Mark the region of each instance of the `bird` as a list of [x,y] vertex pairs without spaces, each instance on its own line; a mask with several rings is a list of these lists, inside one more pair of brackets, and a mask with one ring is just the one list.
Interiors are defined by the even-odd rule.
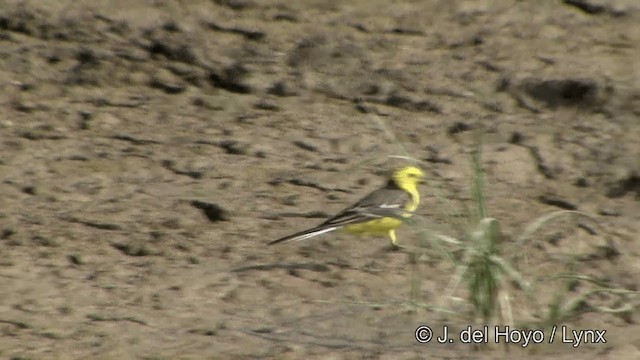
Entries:
[[317,226],[272,241],[267,244],[272,245],[300,241],[338,230],[352,234],[378,236],[387,236],[391,241],[392,248],[399,248],[395,231],[399,226],[409,218],[418,207],[420,202],[420,196],[418,190],[418,184],[423,183],[425,175],[421,169],[413,166],[405,166],[395,170],[385,185],[365,196],[354,204],[346,208]]

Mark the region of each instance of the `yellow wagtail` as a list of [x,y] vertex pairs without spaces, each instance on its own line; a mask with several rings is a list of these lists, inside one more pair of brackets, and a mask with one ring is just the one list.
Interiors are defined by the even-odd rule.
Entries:
[[397,247],[395,229],[403,223],[403,218],[409,218],[417,208],[420,202],[420,196],[418,192],[417,185],[422,182],[424,175],[421,169],[411,166],[407,166],[394,171],[386,185],[372,192],[353,205],[348,207],[316,227],[293,234],[270,242],[269,245],[303,240],[336,230],[340,230],[354,234],[378,236],[388,236],[393,246]]

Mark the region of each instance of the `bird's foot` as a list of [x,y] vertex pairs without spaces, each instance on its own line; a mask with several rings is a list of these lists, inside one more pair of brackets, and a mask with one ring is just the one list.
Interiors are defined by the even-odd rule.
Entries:
[[405,247],[394,243],[393,243],[386,247],[386,252],[397,252],[401,251],[405,249]]

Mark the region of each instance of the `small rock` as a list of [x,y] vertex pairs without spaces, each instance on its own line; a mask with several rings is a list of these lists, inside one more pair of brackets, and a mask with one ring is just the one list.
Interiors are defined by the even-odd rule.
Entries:
[[22,192],[26,194],[33,195],[37,195],[37,189],[35,186],[29,185],[31,186],[26,186],[21,189]]
[[262,100],[257,103],[254,106],[255,109],[271,111],[280,111],[281,109],[279,106],[273,103],[269,102],[265,100]]
[[203,86],[206,78],[206,72],[200,67],[196,65],[179,62],[173,62],[167,66],[167,70],[168,70],[176,76],[192,85],[200,87]]
[[215,3],[221,6],[225,6],[230,8],[234,10],[243,10],[251,6],[252,5],[252,1],[248,0],[215,0]]
[[424,160],[428,162],[433,163],[452,164],[452,161],[445,155],[441,154],[440,150],[434,146],[429,145],[425,149],[428,153],[428,155]]
[[300,140],[297,140],[293,141],[293,144],[302,149],[305,150],[313,152],[320,152],[319,148],[311,143]]
[[41,106],[36,103],[32,101],[26,100],[18,100],[13,103],[13,108],[18,111],[26,113],[30,113],[35,111],[40,110]]
[[36,245],[48,247],[57,247],[60,245],[58,240],[54,238],[42,236],[40,235],[35,235],[31,238],[32,242],[36,244]]
[[80,118],[80,122],[79,127],[82,130],[88,130],[90,127],[90,121],[93,114],[92,112],[85,110],[81,110],[83,111],[79,111]]
[[99,59],[96,54],[92,49],[81,47],[76,54],[76,60],[81,64],[90,64],[95,65],[99,63]]
[[[191,102],[192,105],[198,107],[214,111],[216,111],[225,110],[224,105],[213,100],[200,97],[194,97]],[[228,135],[230,134],[225,134]]]
[[218,205],[213,203],[196,200],[191,201],[191,205],[203,211],[206,217],[212,222],[225,221],[229,220],[227,211]]
[[153,255],[152,251],[144,244],[140,244],[126,243],[128,244],[121,243],[112,244],[113,247],[125,254],[129,256],[140,257]]
[[273,20],[276,21],[287,21],[292,23],[296,23],[298,22],[298,18],[295,15],[286,13],[280,13],[275,15],[274,14]]
[[13,236],[16,232],[13,228],[7,227],[8,228],[4,228],[0,233],[0,239],[4,240],[7,239],[8,239]]
[[565,4],[573,6],[589,14],[599,14],[605,12],[606,8],[603,5],[595,3],[591,1],[585,0],[564,0]]
[[567,200],[563,199],[556,195],[552,194],[542,194],[538,199],[541,203],[561,208],[567,210],[576,210],[577,206]]
[[288,84],[283,81],[278,81],[270,86],[267,90],[268,93],[277,96],[282,97],[286,97],[293,96],[297,95],[297,92],[292,89],[291,86],[287,85]]
[[524,139],[524,135],[521,133],[517,131],[514,131],[511,135],[510,140],[509,138],[509,143],[516,145],[518,145],[522,143]]
[[171,229],[175,230],[179,229],[184,226],[183,225],[180,218],[178,217],[174,217],[166,219],[165,220],[161,222],[161,225],[169,229]]
[[183,40],[169,38],[161,35],[153,35],[156,37],[147,43],[145,47],[152,57],[155,57],[159,55],[163,56],[170,60],[177,61],[189,64],[199,64],[199,59],[192,45]]
[[181,30],[180,26],[174,21],[172,20],[167,20],[161,27],[162,29],[169,32],[180,32]]
[[414,100],[408,96],[399,94],[395,92],[390,93],[384,101],[384,104],[390,106],[400,108],[405,110],[414,111],[426,111],[433,112],[438,114],[442,112],[439,106],[427,100]]
[[239,62],[221,70],[212,70],[209,74],[209,79],[214,86],[234,93],[246,94],[252,91],[251,87],[246,83],[245,78],[249,74],[249,70]]
[[67,256],[67,259],[71,264],[76,265],[83,265],[84,263],[84,262],[81,256],[77,254],[71,254]]
[[580,177],[575,180],[574,185],[580,187],[589,187],[590,185],[590,183],[588,179],[584,177]]
[[225,140],[218,143],[218,146],[225,150],[228,154],[239,155],[247,155],[250,150],[250,144],[240,142],[236,140]]
[[618,175],[611,183],[607,191],[606,195],[611,198],[621,197],[625,195],[629,192],[635,192],[637,198],[640,198],[640,176],[634,172],[630,170],[621,170]]
[[130,61],[137,62],[141,62],[148,61],[149,57],[149,53],[143,49],[137,48],[122,48],[114,50],[115,55],[119,57]]
[[615,217],[620,216],[620,212],[614,209],[609,208],[605,207],[602,207],[598,209],[598,214],[604,216],[610,216]]
[[217,335],[217,331],[214,329],[192,329],[188,330],[188,333],[206,336],[215,336]]
[[[617,17],[626,15],[630,10],[627,6],[627,8],[619,6],[618,2],[607,0],[564,0],[565,4],[575,7],[584,12],[591,15],[609,14],[609,15]],[[633,1],[629,1],[628,4],[633,4]]]
[[451,135],[467,131],[471,129],[470,125],[461,121],[457,121],[452,125],[448,128],[448,134]]
[[165,93],[170,94],[177,94],[186,90],[186,86],[182,80],[175,75],[169,71],[165,69],[161,69],[152,76],[149,85],[154,88],[162,89]]

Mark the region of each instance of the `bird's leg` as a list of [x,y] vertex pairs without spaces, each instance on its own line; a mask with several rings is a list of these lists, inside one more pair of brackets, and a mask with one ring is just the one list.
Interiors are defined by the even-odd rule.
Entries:
[[391,240],[391,246],[386,250],[389,251],[398,251],[402,249],[404,247],[397,244],[397,238],[395,232],[395,230],[390,230],[388,233],[388,235]]

